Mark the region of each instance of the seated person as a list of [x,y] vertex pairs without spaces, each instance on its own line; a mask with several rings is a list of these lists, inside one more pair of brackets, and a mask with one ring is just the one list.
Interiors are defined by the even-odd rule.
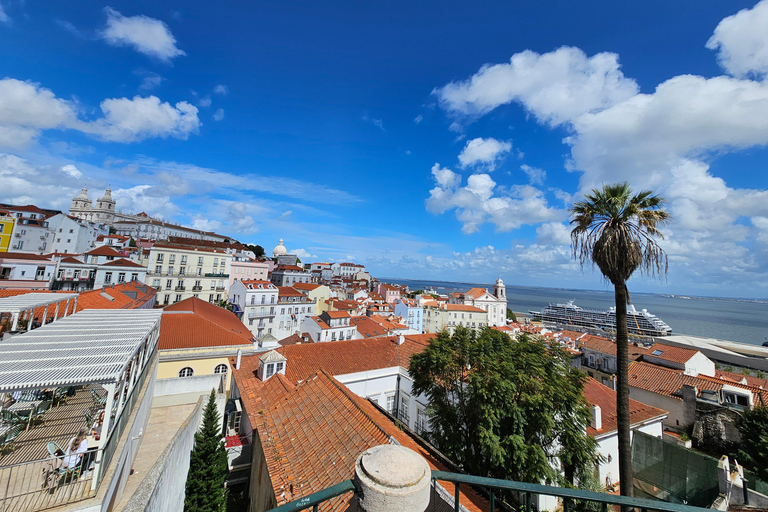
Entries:
[[102,410],[97,418],[91,427],[90,434],[96,438],[96,440],[99,440],[101,436],[102,428],[104,420],[105,411]]
[[67,467],[71,471],[78,467],[82,462],[83,456],[88,449],[86,438],[88,434],[88,429],[82,428],[76,436],[71,439],[68,445],[63,462]]

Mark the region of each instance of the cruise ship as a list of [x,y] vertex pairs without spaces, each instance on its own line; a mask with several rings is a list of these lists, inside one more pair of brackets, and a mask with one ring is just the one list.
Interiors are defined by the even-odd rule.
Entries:
[[[611,307],[608,311],[582,308],[573,304],[573,300],[563,304],[550,304],[541,312],[528,311],[536,320],[547,322],[592,328],[606,329],[616,331],[615,307]],[[627,308],[627,317],[628,331],[634,334],[646,336],[665,336],[672,333],[672,329],[664,322],[656,316],[650,313],[645,309],[638,311],[631,303]]]

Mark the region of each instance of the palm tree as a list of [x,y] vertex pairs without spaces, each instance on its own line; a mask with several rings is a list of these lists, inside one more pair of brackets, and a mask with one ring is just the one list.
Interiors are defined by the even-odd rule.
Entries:
[[617,424],[618,430],[620,491],[623,496],[633,496],[633,482],[631,458],[628,375],[628,355],[627,304],[631,302],[626,282],[638,268],[642,273],[654,276],[666,275],[668,267],[666,254],[656,242],[656,238],[664,238],[658,228],[670,220],[670,216],[664,209],[665,200],[650,191],[643,191],[633,196],[628,182],[609,185],[604,185],[602,189],[593,189],[591,194],[585,195],[585,200],[576,202],[569,210],[573,227],[571,234],[574,256],[583,268],[588,262],[597,266],[605,278],[614,284],[616,313],[617,371]]

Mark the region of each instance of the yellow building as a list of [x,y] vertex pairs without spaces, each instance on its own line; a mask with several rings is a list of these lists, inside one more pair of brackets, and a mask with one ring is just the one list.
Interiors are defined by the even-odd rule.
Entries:
[[329,286],[312,283],[294,283],[293,288],[304,294],[310,299],[315,299],[315,315],[319,315],[328,308],[322,306],[330,297],[330,290]]
[[0,210],[0,252],[8,252],[11,245],[11,241],[15,223],[15,217],[9,212],[4,210]]
[[231,367],[228,358],[236,356],[239,349],[244,354],[251,354],[255,352],[253,335],[232,312],[194,297],[169,306],[164,309],[158,345],[159,351],[159,362],[157,372],[157,379],[185,378],[218,374],[223,376],[227,391],[231,381]]

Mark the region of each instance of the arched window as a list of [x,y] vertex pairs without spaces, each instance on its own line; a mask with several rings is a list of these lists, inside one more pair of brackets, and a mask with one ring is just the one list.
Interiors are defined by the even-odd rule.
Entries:
[[217,365],[214,369],[214,374],[226,374],[228,371],[228,367],[227,365],[222,363],[222,364]]
[[194,372],[194,370],[190,367],[183,367],[179,372],[179,377],[189,377],[193,376]]

